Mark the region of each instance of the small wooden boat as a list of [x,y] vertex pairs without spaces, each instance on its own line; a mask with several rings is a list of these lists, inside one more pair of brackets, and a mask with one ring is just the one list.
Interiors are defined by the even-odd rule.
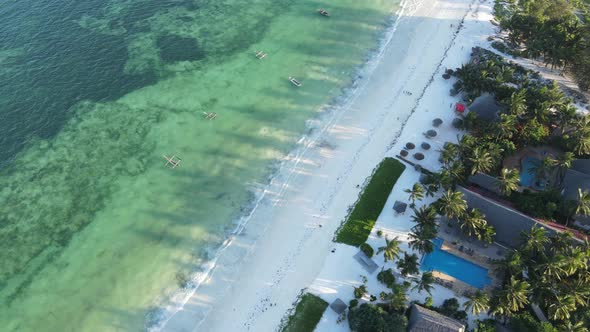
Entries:
[[267,53],[265,53],[262,51],[258,51],[256,52],[256,56],[258,59],[262,59],[266,57],[267,55]]
[[327,11],[323,9],[319,9],[318,12],[321,15],[325,17],[329,17],[330,16],[328,12]]
[[210,120],[214,120],[217,116],[217,114],[213,112],[203,112],[203,114],[205,117],[205,119]]
[[298,87],[301,87],[302,85],[303,84],[294,78],[293,77],[289,77],[289,81],[294,85]]

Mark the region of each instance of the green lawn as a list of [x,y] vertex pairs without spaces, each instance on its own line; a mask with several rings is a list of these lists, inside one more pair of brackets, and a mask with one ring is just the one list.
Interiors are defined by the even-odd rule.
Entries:
[[392,158],[385,158],[378,166],[374,172],[369,183],[365,188],[345,222],[338,231],[336,237],[336,242],[358,246],[366,241],[374,225],[376,220],[381,212],[392,189],[399,177],[405,169],[405,165],[396,159]]
[[288,319],[285,326],[280,330],[283,332],[313,332],[328,305],[329,304],[317,296],[307,293],[302,296],[300,301],[297,305],[295,311]]

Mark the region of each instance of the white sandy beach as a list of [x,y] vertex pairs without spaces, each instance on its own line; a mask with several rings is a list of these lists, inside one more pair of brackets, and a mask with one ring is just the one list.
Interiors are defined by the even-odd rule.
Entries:
[[[351,257],[358,249],[332,242],[334,233],[357,198],[364,182],[378,163],[386,156],[394,156],[405,142],[419,143],[426,140],[422,133],[431,128],[431,120],[438,117],[444,120],[437,137],[429,142],[432,146],[421,165],[433,169],[438,168],[438,149],[446,141],[455,140],[458,133],[450,124],[454,116],[450,106],[457,100],[447,95],[452,83],[440,78],[446,68],[455,68],[467,60],[472,46],[487,45],[486,37],[494,32],[490,23],[493,1],[463,0],[406,1],[391,38],[375,61],[369,64],[365,77],[357,82],[357,89],[350,101],[336,111],[326,121],[313,123],[318,128],[309,136],[300,141],[301,148],[292,154],[270,185],[246,226],[221,253],[212,272],[185,304],[162,328],[167,331],[274,331],[299,294],[306,288],[328,301],[340,297],[346,302],[352,298],[352,286],[360,282],[361,267]],[[374,230],[381,228],[387,234],[404,236],[411,226],[408,212],[403,218],[394,218],[390,213],[394,200],[408,198],[403,191],[417,180],[419,174],[408,167],[398,182]],[[347,323],[336,326],[336,316],[328,309],[317,329],[321,331],[348,330]],[[451,292],[437,287],[435,300],[441,301],[451,296]],[[372,235],[369,241],[375,248],[384,241]],[[412,298],[423,300],[425,295],[411,294]],[[464,28],[457,33],[459,24],[464,18]],[[382,260],[375,261],[382,266]]]

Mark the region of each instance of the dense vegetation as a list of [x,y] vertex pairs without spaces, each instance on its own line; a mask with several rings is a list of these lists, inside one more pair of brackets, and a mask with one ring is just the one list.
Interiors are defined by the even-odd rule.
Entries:
[[378,166],[347,219],[336,235],[336,242],[344,243],[355,246],[359,246],[365,242],[385,204],[397,180],[404,170],[406,166],[397,160],[392,158],[385,158]]
[[586,90],[590,89],[590,28],[588,24],[588,5],[580,1],[556,0],[496,0],[495,13],[501,28],[508,31],[508,41],[510,46],[517,49],[518,53],[530,58],[541,59],[547,64],[553,67],[563,67],[574,73],[581,89]]
[[[445,191],[433,205],[416,210],[414,219],[418,224],[435,224],[435,212],[459,222],[461,229],[468,235],[487,241],[485,227],[477,229],[476,225],[485,225],[485,217],[476,211],[470,211],[460,192],[454,191],[455,185],[466,181],[467,176],[479,173],[496,175],[499,194],[505,199],[512,201],[516,207],[532,215],[550,219],[560,216],[566,219],[577,214],[590,215],[590,194],[579,189],[578,201],[565,201],[556,188],[575,157],[587,158],[590,153],[590,117],[577,114],[571,103],[555,85],[516,65],[508,63],[500,57],[482,49],[474,49],[474,60],[455,71],[458,82],[454,85],[455,93],[461,92],[467,101],[471,101],[485,92],[490,93],[502,107],[497,121],[483,121],[470,112],[459,126],[468,131],[457,144],[447,143],[441,151],[442,171],[429,177],[424,184],[426,194],[437,192],[442,187]],[[586,326],[590,326],[590,244],[577,242],[567,232],[548,237],[544,228],[533,228],[530,233],[523,234],[523,244],[497,265],[504,273],[502,287],[490,295],[483,292],[472,294],[464,307],[474,313],[490,311],[495,317],[509,319],[509,325],[516,331],[588,331]],[[546,145],[561,153],[557,156],[547,156],[532,168],[535,177],[548,183],[546,190],[537,192],[527,191],[519,192],[519,171],[502,168],[502,160],[524,147]],[[537,304],[548,316],[550,323],[538,323],[529,313],[531,304]],[[420,232],[414,232],[415,241],[429,243],[434,235],[420,237]],[[490,324],[481,322],[477,329],[492,330]],[[428,244],[420,246],[426,252],[431,249]]]
[[402,313],[396,312],[388,312],[381,306],[365,303],[349,310],[348,318],[351,331],[358,332],[405,332],[407,325],[407,319]]
[[[577,114],[576,109],[553,82],[542,79],[537,75],[486,50],[475,48],[474,60],[453,72],[458,79],[454,86],[454,92],[461,93],[466,101],[472,101],[485,92],[491,94],[499,104],[501,110],[497,121],[483,121],[473,112],[468,113],[459,125],[468,132],[456,144],[447,143],[441,151],[442,171],[427,178],[425,184],[426,194],[436,192],[441,186],[448,191],[447,200],[459,201],[452,192],[456,184],[465,182],[468,176],[478,173],[486,173],[497,177],[501,195],[515,203],[515,207],[530,215],[567,224],[572,216],[578,214],[590,214],[590,199],[587,193],[581,192],[577,201],[564,200],[559,193],[559,184],[566,170],[575,158],[587,158],[590,154],[590,117]],[[547,190],[540,192],[518,192],[520,176],[517,169],[504,169],[501,161],[526,147],[546,145],[560,152],[558,156],[548,155],[534,166],[533,172],[536,178],[548,184]],[[457,215],[470,215],[460,210],[441,213],[453,218]],[[479,237],[486,238],[485,229],[481,227]],[[465,229],[470,233],[474,233],[468,224]],[[472,213],[472,219],[478,219],[479,215]]]
[[[589,267],[590,255],[590,243],[586,242],[575,246],[570,233],[562,233],[552,236],[547,236],[544,228],[533,228],[529,234],[523,234],[524,243],[518,249],[511,252],[504,260],[499,262],[499,266],[505,273],[504,285],[502,289],[494,293],[490,301],[491,312],[496,316],[510,317],[517,316],[526,311],[530,303],[537,303],[547,314],[550,321],[566,330],[565,326],[590,326],[590,271]],[[580,328],[576,331],[585,331]]]
[[328,305],[328,303],[313,294],[306,293],[302,297],[300,301],[297,305],[294,313],[290,316],[288,318],[285,325],[282,329],[283,332],[313,332],[317,324],[320,320],[324,312]]

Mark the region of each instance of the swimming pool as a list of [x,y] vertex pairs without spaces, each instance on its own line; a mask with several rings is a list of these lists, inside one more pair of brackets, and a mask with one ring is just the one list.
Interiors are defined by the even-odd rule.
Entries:
[[470,285],[477,288],[482,289],[487,285],[491,284],[491,280],[488,276],[488,270],[485,268],[443,250],[441,248],[443,240],[439,238],[434,239],[435,248],[433,252],[424,256],[423,256],[420,268],[423,271],[438,271],[453,277]]
[[536,177],[534,173],[535,168],[537,163],[541,161],[537,158],[531,157],[525,157],[522,161],[521,169],[520,174],[520,179],[521,185],[538,189],[543,189],[536,182]]

